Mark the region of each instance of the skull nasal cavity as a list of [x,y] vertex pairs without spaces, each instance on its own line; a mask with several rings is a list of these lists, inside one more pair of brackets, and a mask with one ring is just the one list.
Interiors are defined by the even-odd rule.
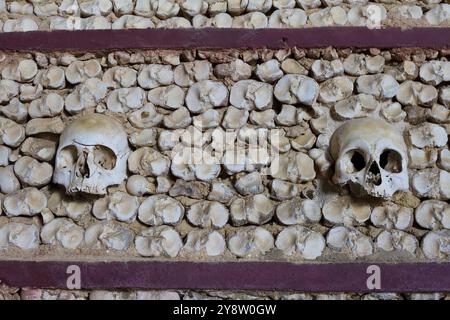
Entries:
[[398,173],[402,171],[402,158],[400,154],[397,151],[393,150],[385,150],[380,156],[380,167],[386,171],[393,173]]
[[374,161],[371,165],[369,169],[369,171],[368,178],[369,178],[371,183],[378,186],[379,185],[380,185],[382,181],[380,172],[378,164]]
[[364,157],[362,154],[356,151],[354,151],[351,157],[351,163],[352,163],[355,170],[355,172],[362,170],[366,165]]

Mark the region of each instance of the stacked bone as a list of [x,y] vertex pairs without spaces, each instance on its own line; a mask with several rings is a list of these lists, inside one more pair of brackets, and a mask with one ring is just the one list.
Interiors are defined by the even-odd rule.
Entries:
[[11,32],[44,30],[128,29],[165,28],[202,28],[206,27],[227,28],[290,28],[334,26],[364,26],[377,28],[383,26],[448,26],[450,22],[450,6],[439,0],[428,0],[404,3],[400,1],[381,3],[385,1],[350,0],[192,0],[74,0],[42,1],[38,0],[22,1],[10,1],[0,0],[0,31]]
[[[37,252],[108,256],[112,255],[204,259],[321,259],[340,254],[346,257],[361,258],[380,252],[391,252],[400,258],[447,259],[450,236],[450,153],[447,140],[450,120],[449,51],[420,50],[360,51],[326,49],[233,52],[189,51],[115,52],[107,54],[2,54],[0,69],[0,189],[3,214],[0,218],[0,245],[5,254],[33,254]],[[331,138],[336,129],[354,119],[373,119],[374,123],[384,123],[404,141],[387,140],[399,155],[376,160],[380,168],[397,170],[398,179],[387,181],[377,177],[377,188],[371,189],[360,180],[360,189],[369,193],[361,199],[353,193],[351,172],[335,170],[334,161],[342,158],[341,149],[334,159],[329,152]],[[367,166],[351,158],[345,163],[357,166],[373,180],[375,175]],[[250,153],[254,137],[265,137],[259,153]],[[211,160],[220,162],[191,162],[197,153]],[[363,156],[369,160],[376,156],[372,145]],[[370,131],[376,136],[383,133],[385,129]],[[361,134],[357,141],[370,143]],[[101,124],[104,116],[110,126]]]

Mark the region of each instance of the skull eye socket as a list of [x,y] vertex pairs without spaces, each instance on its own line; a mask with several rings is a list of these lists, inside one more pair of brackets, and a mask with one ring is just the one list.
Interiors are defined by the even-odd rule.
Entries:
[[402,157],[399,152],[395,151],[396,150],[387,149],[382,152],[380,156],[380,167],[384,170],[393,173],[398,173],[402,171]]
[[352,150],[348,152],[347,151],[346,157],[347,155],[348,159],[347,173],[355,173],[360,171],[366,167],[366,163],[364,155],[358,150]]
[[116,160],[117,160],[115,153],[110,149],[104,146],[96,145],[93,151],[94,161],[98,166],[99,166],[106,170],[110,170],[114,168],[116,164]]
[[70,145],[65,147],[60,151],[58,159],[58,168],[62,169],[70,167],[73,167],[77,160],[78,156],[78,152],[76,147],[72,145]]

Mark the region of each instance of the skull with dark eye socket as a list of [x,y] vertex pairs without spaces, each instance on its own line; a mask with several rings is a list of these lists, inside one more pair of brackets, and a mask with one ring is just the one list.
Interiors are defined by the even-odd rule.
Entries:
[[333,177],[334,182],[341,185],[349,184],[353,190],[364,191],[372,196],[386,198],[391,197],[396,191],[408,189],[409,185],[407,170],[407,161],[406,146],[403,137],[389,124],[381,120],[367,118],[363,119],[356,119],[348,121],[336,130],[330,141],[330,153],[335,161],[335,173]]
[[60,142],[56,157],[55,172],[53,178],[54,182],[65,186],[67,193],[83,192],[93,194],[106,194],[106,188],[109,186],[119,184],[126,178],[126,168],[127,160],[130,150],[128,145],[127,136],[120,123],[108,116],[97,114],[85,116],[76,120],[65,129],[60,138]]

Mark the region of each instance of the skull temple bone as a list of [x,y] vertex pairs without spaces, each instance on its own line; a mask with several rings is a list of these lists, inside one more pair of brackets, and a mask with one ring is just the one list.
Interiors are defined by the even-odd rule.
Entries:
[[91,114],[79,118],[66,127],[61,135],[57,152],[55,166],[55,171],[53,177],[53,182],[64,186],[68,194],[81,192],[100,195],[104,195],[108,186],[120,184],[127,177],[127,159],[130,153],[130,149],[128,145],[127,135],[121,124],[111,117],[100,114]]
[[330,153],[335,162],[335,171],[332,182],[342,185],[349,184],[352,192],[360,194],[365,193],[375,197],[390,198],[397,190],[407,190],[409,186],[407,167],[407,148],[402,135],[391,125],[382,120],[367,118],[348,120],[334,132],[330,141]]

